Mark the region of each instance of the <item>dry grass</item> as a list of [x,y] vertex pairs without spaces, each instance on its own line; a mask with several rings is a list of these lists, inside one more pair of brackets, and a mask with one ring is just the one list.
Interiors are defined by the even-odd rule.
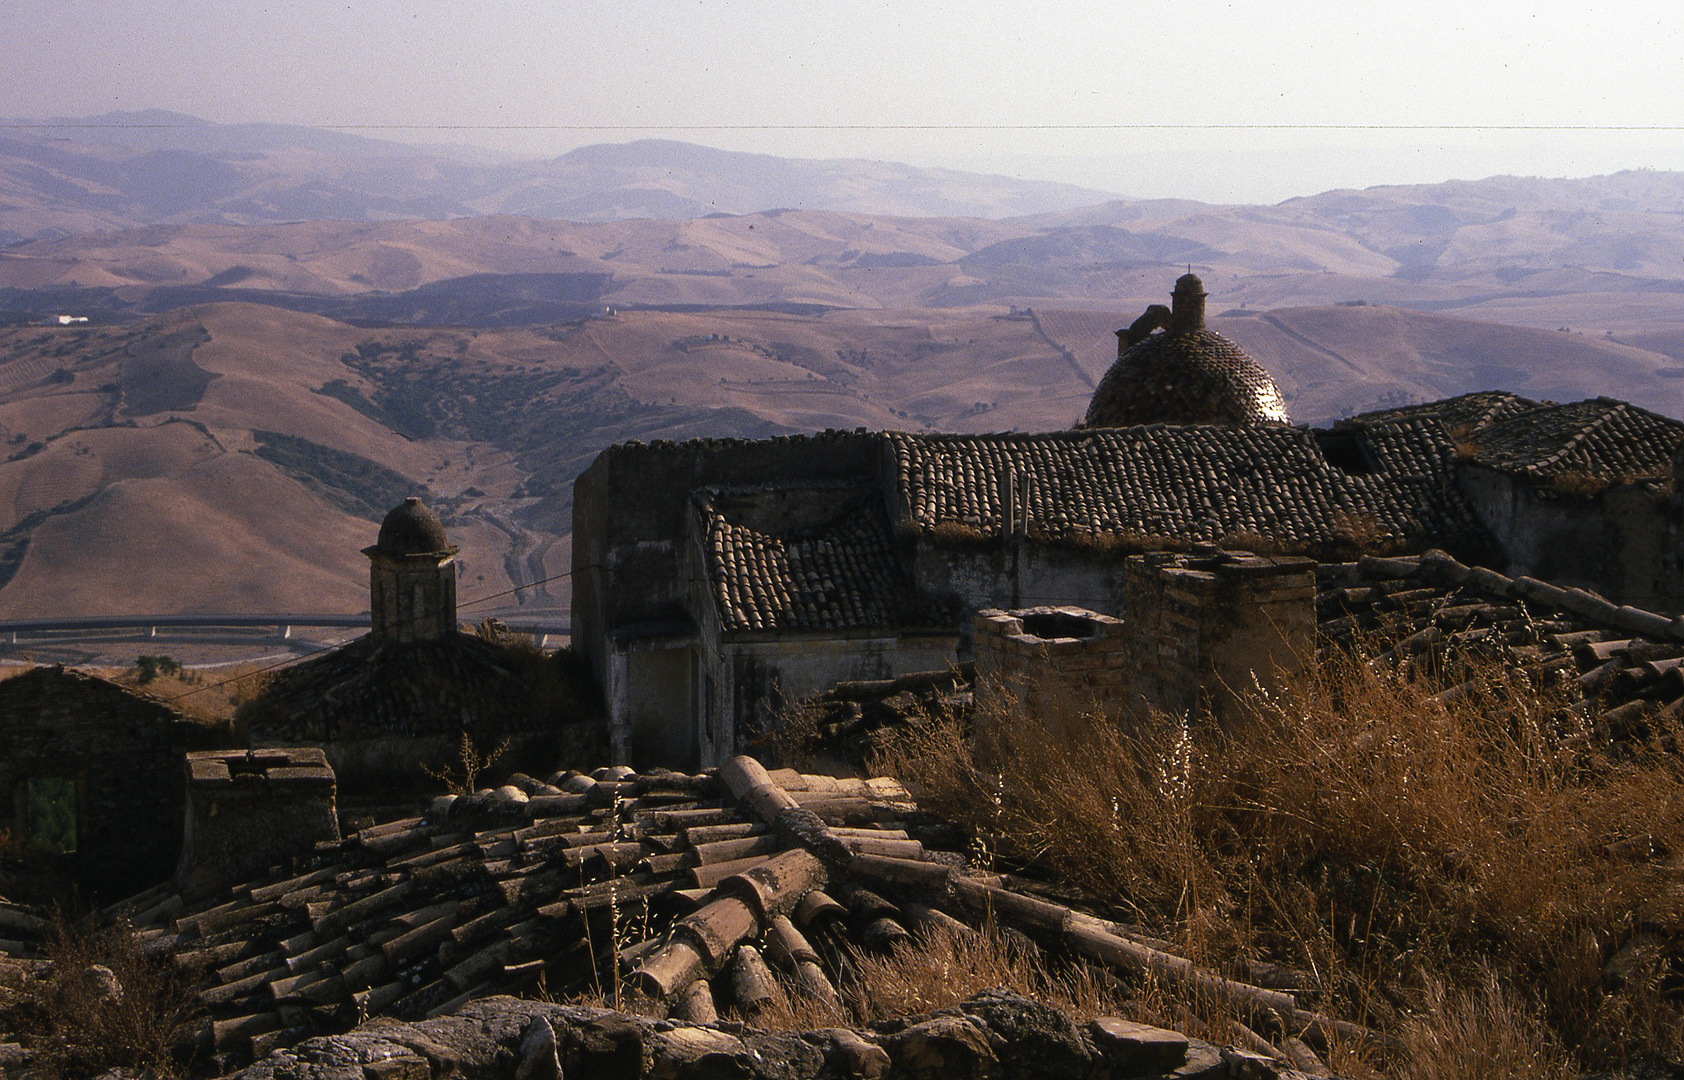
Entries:
[[1025,938],[990,924],[978,929],[934,925],[917,928],[912,939],[898,943],[887,955],[850,951],[846,960],[848,976],[840,991],[841,1010],[804,991],[792,978],[777,970],[783,994],[751,1021],[764,1030],[811,1030],[837,1026],[865,1026],[877,1021],[921,1015],[960,1004],[989,989],[1000,989],[1045,1002],[1079,1019],[1139,1012],[1118,991],[1119,984],[1086,965],[1050,967],[1036,947]]
[[999,533],[986,531],[974,524],[952,520],[939,522],[929,530],[928,537],[931,542],[939,546],[959,548],[986,547],[1000,543]]
[[1429,978],[1422,990],[1420,1015],[1406,1020],[1401,1031],[1406,1059],[1401,1080],[1476,1080],[1496,1076],[1529,1080],[1568,1080],[1577,1073],[1566,1065],[1565,1055],[1545,1024],[1496,976],[1488,972],[1484,981],[1460,991],[1450,991],[1439,980]]
[[855,955],[850,964],[855,979],[845,990],[853,1014],[862,1023],[925,1013],[963,1003],[987,988],[1003,989],[1046,1002],[1080,1019],[1117,1014],[1124,1006],[1116,991],[1090,967],[1051,968],[1031,942],[987,924],[978,930],[931,926],[920,929],[913,940],[882,956]]
[[209,724],[225,724],[239,706],[257,695],[267,683],[276,665],[274,661],[254,661],[249,663],[217,667],[203,670],[180,669],[173,672],[160,670],[149,678],[144,678],[144,669],[139,665],[123,668],[88,669],[93,673],[140,692],[167,701],[189,717]]
[[[97,929],[57,922],[45,951],[53,966],[45,980],[12,1004],[4,1018],[8,1029],[16,1032],[37,1055],[31,1073],[42,1078],[83,1078],[122,1068],[127,1075],[154,1077],[163,1080],[187,1075],[187,1063],[177,1055],[176,1047],[191,1044],[183,1037],[191,1017],[189,989],[172,968],[144,957],[125,925]],[[97,965],[110,972],[114,985],[89,971]]]
[[1551,489],[1559,493],[1585,499],[1593,498],[1609,488],[1614,482],[1611,478],[1595,474],[1582,470],[1567,470],[1552,477],[1549,485]]
[[[872,765],[912,784],[924,805],[972,826],[983,846],[1016,863],[1035,865],[1086,888],[1128,921],[1154,926],[1195,962],[1237,973],[1236,958],[1266,959],[1314,974],[1325,1010],[1410,1038],[1425,1062],[1434,1024],[1444,1026],[1445,1045],[1469,1046],[1461,1030],[1500,1014],[1492,1028],[1538,1026],[1540,1061],[1600,1067],[1645,1054],[1684,1060],[1684,1008],[1663,951],[1619,986],[1603,986],[1603,965],[1641,923],[1661,927],[1676,954],[1684,913],[1653,901],[1684,894],[1684,836],[1684,768],[1656,742],[1611,753],[1597,749],[1561,692],[1533,686],[1495,661],[1480,669],[1470,689],[1441,705],[1430,682],[1408,682],[1359,658],[1347,658],[1287,684],[1278,698],[1257,703],[1250,725],[1235,734],[1154,716],[1121,728],[1072,709],[1055,733],[1005,716],[979,716],[972,732],[939,720],[901,734]],[[1459,1076],[1442,1061],[1422,1076]]]

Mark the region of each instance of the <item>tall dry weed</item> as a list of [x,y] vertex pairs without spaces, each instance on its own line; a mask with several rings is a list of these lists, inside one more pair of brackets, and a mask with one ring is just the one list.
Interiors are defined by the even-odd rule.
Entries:
[[1349,1019],[1395,1031],[1422,1020],[1424,999],[1464,1003],[1444,1021],[1455,1029],[1494,977],[1511,1007],[1540,1020],[1552,1046],[1568,1048],[1587,1066],[1615,1063],[1630,1054],[1678,1054],[1684,1009],[1658,969],[1617,988],[1603,985],[1603,964],[1662,897],[1678,892],[1683,864],[1665,856],[1684,851],[1684,769],[1655,742],[1612,752],[1599,748],[1564,688],[1535,685],[1501,661],[1471,661],[1457,670],[1458,692],[1443,696],[1441,681],[1406,678],[1359,655],[1333,659],[1253,703],[1250,720],[1229,730],[1157,716],[1116,723],[1073,707],[1049,728],[1017,715],[978,715],[969,731],[941,721],[900,735],[873,765],[912,784],[926,805],[970,825],[983,847],[1083,886],[1118,915],[1158,928],[1185,956],[1239,974],[1239,959],[1265,959],[1313,974],[1325,1008]]
[[1462,990],[1449,989],[1438,979],[1428,976],[1422,990],[1418,1014],[1404,1021],[1400,1036],[1405,1052],[1399,1080],[1485,1080],[1494,1076],[1522,1080],[1567,1080],[1576,1074],[1549,1029],[1499,977],[1489,971],[1483,980]]
[[55,921],[44,953],[53,964],[49,975],[31,992],[8,1008],[7,1024],[36,1052],[33,1075],[67,1080],[104,1074],[109,1070],[167,1080],[188,1075],[183,1049],[190,1044],[193,1003],[191,988],[179,973],[162,962],[144,957],[126,925],[98,928]]

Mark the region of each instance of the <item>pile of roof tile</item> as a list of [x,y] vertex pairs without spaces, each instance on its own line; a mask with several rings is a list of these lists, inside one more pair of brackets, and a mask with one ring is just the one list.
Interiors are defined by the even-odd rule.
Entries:
[[856,954],[886,949],[934,926],[957,932],[990,919],[1028,934],[1044,945],[1126,973],[1147,973],[1189,994],[1221,992],[1255,1015],[1310,1043],[1367,1035],[1303,1009],[1291,991],[1240,984],[1199,969],[1123,927],[1058,903],[1024,880],[969,871],[952,846],[954,830],[926,821],[897,782],[768,772],[752,758],[739,757],[714,774],[633,773],[623,768],[554,776],[554,784],[518,776],[501,788],[437,800],[426,815],[381,825],[319,848],[312,858],[191,906],[162,887],[132,899],[116,912],[137,925],[145,946],[202,976],[203,1045],[227,1066],[379,1015],[411,1020],[450,1015],[484,995],[538,991],[561,995],[609,986],[617,976],[678,1021],[706,1024],[732,1014],[751,1022],[781,994],[801,992],[823,1005],[840,1005]]
[[1452,670],[1457,659],[1500,657],[1540,684],[1566,680],[1579,700],[1578,710],[1606,737],[1623,738],[1644,731],[1651,716],[1684,717],[1684,619],[1617,605],[1586,590],[1559,587],[1530,577],[1511,578],[1484,568],[1464,566],[1441,551],[1408,558],[1365,558],[1355,563],[1326,564],[1319,568],[1318,617],[1322,638],[1331,645],[1345,646],[1362,637],[1386,646],[1381,658],[1403,665]]

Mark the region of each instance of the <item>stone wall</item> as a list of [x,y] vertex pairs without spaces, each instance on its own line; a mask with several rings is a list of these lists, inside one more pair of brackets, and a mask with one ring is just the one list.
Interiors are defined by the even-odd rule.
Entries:
[[772,487],[802,482],[877,482],[882,467],[883,439],[862,430],[766,439],[707,439],[688,442],[625,443],[605,449],[574,482],[572,642],[590,660],[601,683],[608,684],[609,634],[625,625],[667,619],[685,610],[688,585],[675,568],[683,557],[693,493],[703,488]]
[[185,896],[199,896],[312,853],[317,842],[340,839],[335,800],[335,775],[320,747],[291,747],[241,751],[207,751],[185,755],[186,814],[176,883]]
[[1316,622],[1314,560],[1294,557],[1269,558],[1224,552],[1198,555],[1147,554],[1126,560],[1126,591],[1128,668],[1134,689],[1149,705],[1165,712],[1187,714],[1207,712],[1225,721],[1233,718],[1236,699],[1257,688],[1275,689],[1281,676],[1313,663]]
[[1263,558],[1243,552],[1213,552],[1199,555],[1147,554],[1124,560],[1125,615],[1120,619],[1072,606],[980,611],[974,622],[978,702],[1010,700],[1032,717],[1052,718],[1074,709],[1096,709],[1113,717],[1149,709],[1176,714],[1210,713],[1222,720],[1234,718],[1236,698],[1258,687],[1274,689],[1280,676],[1313,662],[1315,634],[1315,562],[1305,558]]
[[1684,600],[1677,571],[1678,514],[1659,487],[1647,482],[1616,485],[1590,496],[1573,495],[1486,467],[1466,464],[1461,473],[1461,486],[1487,529],[1495,536],[1506,559],[1497,566],[1510,577],[1531,576],[1563,586],[1592,589],[1617,602],[1657,610],[1678,611]]
[[116,899],[165,880],[175,865],[179,848],[183,801],[180,756],[185,749],[215,745],[227,732],[188,720],[166,703],[91,675],[59,667],[39,667],[0,682],[0,826],[27,843],[35,833],[72,878],[99,898]]
[[1027,715],[1046,721],[1070,709],[1096,709],[1114,715],[1125,709],[1132,693],[1125,621],[1072,606],[1040,606],[1007,612],[997,609],[982,610],[975,618],[976,691],[980,705],[991,710],[1013,705]]

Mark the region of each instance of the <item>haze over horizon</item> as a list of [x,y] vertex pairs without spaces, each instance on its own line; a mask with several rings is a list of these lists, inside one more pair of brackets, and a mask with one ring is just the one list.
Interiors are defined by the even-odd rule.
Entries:
[[636,0],[613,7],[497,0],[463,6],[378,0],[353,6],[309,0],[287,5],[176,0],[162,7],[133,0],[17,0],[0,13],[0,62],[12,75],[0,89],[0,115],[37,119],[163,108],[223,123],[266,122],[333,128],[404,142],[465,144],[540,157],[595,143],[658,136],[786,157],[887,159],[1081,184],[1133,197],[1180,197],[1232,203],[1272,202],[1334,188],[1478,178],[1496,174],[1579,176],[1638,168],[1684,169],[1684,12],[1653,2],[1602,8],[1547,3],[1517,15],[1501,6],[1352,4],[1337,10],[1203,2],[1135,4],[1126,17],[1098,7],[1028,11],[1017,4],[724,2],[683,6]]

